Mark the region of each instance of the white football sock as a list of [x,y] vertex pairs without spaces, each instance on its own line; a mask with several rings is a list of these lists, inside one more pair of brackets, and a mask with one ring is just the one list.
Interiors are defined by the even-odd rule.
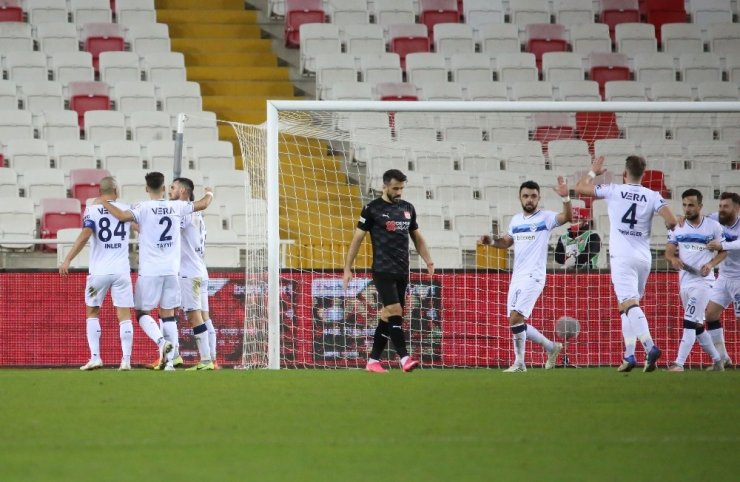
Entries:
[[172,361],[174,358],[179,346],[178,333],[177,323],[174,321],[162,321],[162,330],[165,340],[169,341],[173,346],[173,350],[170,351],[167,356],[168,361]]
[[217,345],[216,332],[211,319],[204,320],[206,326],[208,335],[210,354],[211,360],[216,360],[217,350]]
[[[515,356],[515,364],[520,365],[525,365],[525,352],[526,330],[521,331],[521,332],[513,334],[513,341]],[[513,328],[516,326],[521,326],[524,324],[520,324],[510,327]]]
[[207,330],[204,325],[200,325],[193,328],[193,331],[201,362],[204,363],[210,361],[210,349],[208,339],[208,335]]
[[711,338],[716,349],[719,353],[722,359],[725,360],[730,359],[726,349],[724,335],[724,328],[718,328],[713,330],[707,330]]
[[133,328],[131,320],[125,320],[120,322],[119,327],[119,333],[121,342],[122,354],[122,361],[130,363],[133,341]]
[[101,327],[98,318],[87,318],[86,323],[86,329],[87,339],[91,355],[91,359],[100,359],[100,347]]
[[529,324],[526,324],[526,338],[536,343],[541,345],[547,352],[551,352],[553,350],[554,346],[553,342],[546,337],[540,332],[536,328]]
[[648,322],[642,309],[638,306],[635,306],[630,309],[626,313],[633,331],[637,336],[644,348],[646,353],[650,351],[654,345],[649,329]]
[[697,335],[697,339],[700,345],[705,352],[711,357],[714,362],[718,361],[722,359],[721,355],[713,343],[711,335],[705,329],[702,333]]
[[633,331],[629,320],[626,314],[622,313],[620,314],[622,331],[625,346],[624,357],[634,356],[637,338]]
[[696,339],[696,330],[692,328],[684,328],[682,338],[679,344],[678,353],[675,362],[678,365],[683,366],[692,349]]
[[140,316],[138,321],[141,328],[149,338],[153,341],[159,346],[164,339],[160,330],[157,324],[153,318],[149,315]]

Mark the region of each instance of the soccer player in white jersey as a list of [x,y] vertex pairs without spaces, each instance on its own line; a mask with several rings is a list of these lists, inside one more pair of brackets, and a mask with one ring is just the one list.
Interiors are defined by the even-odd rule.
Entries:
[[541,345],[548,354],[545,369],[555,368],[558,355],[562,349],[561,343],[551,341],[528,322],[534,306],[545,286],[546,270],[549,237],[552,229],[572,220],[571,203],[566,182],[563,177],[558,177],[555,191],[562,197],[563,207],[560,213],[539,209],[540,186],[535,181],[526,181],[520,186],[519,197],[523,212],[513,216],[506,234],[495,239],[487,235],[482,237],[480,242],[504,249],[514,246],[514,266],[509,288],[507,306],[507,314],[513,338],[515,361],[505,372],[526,372],[525,355],[525,341],[529,339]]
[[[133,341],[133,329],[131,321],[131,309],[134,304],[128,246],[130,224],[117,221],[102,205],[87,205],[83,218],[83,228],[59,269],[60,275],[68,276],[70,263],[90,240],[90,259],[85,291],[86,315],[86,332],[91,358],[80,370],[91,370],[102,368],[104,364],[100,355],[101,326],[99,319],[100,307],[109,289],[117,313],[122,351],[122,357],[119,370],[125,371],[131,369],[130,361]],[[112,202],[122,209],[128,209],[127,205],[115,201],[118,196],[118,187],[114,178],[106,177],[100,180],[100,196]]]
[[637,339],[641,342],[647,354],[643,372],[653,372],[662,352],[653,342],[646,317],[639,303],[644,293],[652,262],[650,247],[650,237],[653,217],[656,213],[664,219],[668,229],[672,230],[677,224],[676,218],[660,194],[642,186],[641,182],[646,166],[645,160],[639,156],[628,156],[623,174],[625,184],[607,184],[593,185],[593,179],[607,170],[603,168],[604,158],[600,157],[593,161],[591,171],[577,182],[575,190],[578,194],[603,199],[607,202],[610,225],[609,250],[612,283],[618,301],[625,347],[623,362],[617,371],[628,372],[636,366],[634,351]]
[[167,361],[167,355],[173,348],[172,343],[163,338],[159,327],[150,314],[152,310],[158,307],[164,326],[174,318],[174,311],[180,304],[180,289],[178,280],[180,265],[180,224],[182,217],[207,208],[214,194],[206,187],[206,196],[195,202],[164,200],[165,191],[164,174],[157,172],[150,172],[145,176],[146,188],[151,200],[142,202],[127,210],[118,209],[103,198],[97,199],[121,222],[136,222],[139,227],[139,271],[136,284],[135,297],[135,306],[141,327],[150,338],[157,340],[160,350],[159,368],[163,370]]
[[[195,369],[213,370],[217,367],[216,360],[216,337],[215,330],[208,314],[208,272],[203,258],[205,251],[206,228],[201,212],[194,212],[181,218],[181,264],[180,271],[181,305],[193,330],[200,355],[201,360],[211,360],[200,367],[196,365]],[[169,200],[194,201],[194,185],[191,179],[181,177],[173,180],[169,190]],[[176,350],[178,345],[175,337]],[[201,333],[205,330],[205,336]]]
[[684,310],[683,321],[683,334],[680,342],[676,359],[667,370],[673,372],[682,372],[687,358],[696,340],[713,361],[712,369],[723,372],[724,368],[721,358],[704,326],[704,315],[712,286],[715,281],[714,268],[727,257],[727,252],[713,252],[706,247],[710,241],[724,241],[723,230],[719,223],[702,215],[702,193],[696,189],[688,189],[682,193],[682,207],[685,221],[670,232],[664,258],[676,269],[680,271],[679,280],[681,302]]
[[706,327],[723,361],[723,367],[729,367],[732,363],[725,346],[724,333],[720,319],[723,310],[729,305],[733,305],[735,317],[740,321],[740,196],[736,193],[725,192],[720,195],[719,211],[708,216],[713,219],[718,220],[723,227],[725,240],[723,242],[713,241],[708,244],[708,249],[719,249],[727,251],[727,257],[720,266],[718,279],[713,286],[705,313]]

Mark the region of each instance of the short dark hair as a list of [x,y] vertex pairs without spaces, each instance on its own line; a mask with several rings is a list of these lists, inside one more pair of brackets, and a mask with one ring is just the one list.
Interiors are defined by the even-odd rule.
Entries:
[[164,185],[164,176],[162,173],[154,171],[155,172],[150,172],[145,175],[145,178],[147,187],[154,191],[160,190]]
[[188,193],[188,197],[190,201],[194,201],[194,185],[193,181],[188,178],[182,177],[178,177],[173,180],[173,182],[178,182],[181,186],[185,188],[186,192]]
[[391,169],[386,171],[383,175],[383,183],[388,184],[394,179],[400,182],[404,182],[407,181],[407,176],[401,171],[397,169]]
[[722,192],[720,195],[720,200],[731,199],[732,199],[733,203],[737,205],[740,205],[740,197],[737,193],[729,192]]
[[529,180],[522,183],[519,190],[519,194],[521,194],[521,191],[526,188],[529,189],[533,189],[540,193],[540,187],[538,183],[534,181],[530,180]]
[[645,171],[646,167],[646,162],[644,158],[640,156],[635,155],[631,155],[626,158],[625,167],[630,176],[634,179],[638,179],[642,177]]
[[703,198],[701,192],[694,188],[690,188],[683,192],[681,198],[682,196],[682,199],[689,197],[695,196],[696,197],[699,204],[702,204]]

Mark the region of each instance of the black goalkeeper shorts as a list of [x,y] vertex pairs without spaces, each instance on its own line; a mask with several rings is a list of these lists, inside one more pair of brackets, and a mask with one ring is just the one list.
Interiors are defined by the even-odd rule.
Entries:
[[387,306],[400,303],[402,307],[405,305],[405,297],[409,279],[408,274],[377,273],[373,273],[373,281],[377,290],[381,304]]

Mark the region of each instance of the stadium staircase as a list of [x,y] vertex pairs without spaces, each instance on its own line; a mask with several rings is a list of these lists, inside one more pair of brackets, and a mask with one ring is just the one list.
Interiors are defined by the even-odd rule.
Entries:
[[[268,16],[256,10],[245,10],[243,0],[156,0],[158,21],[169,25],[173,51],[180,51],[185,55],[188,80],[199,82],[203,98],[203,109],[216,113],[218,119],[257,124],[264,122],[266,114],[265,103],[266,99],[299,99],[295,92],[302,92],[291,79],[299,69],[282,65],[275,52],[277,43],[271,40]],[[346,247],[354,226],[338,224],[337,219],[353,219],[363,204],[359,186],[349,184],[340,156],[336,156],[326,143],[306,138],[292,138],[282,141],[279,152],[291,155],[282,157],[280,184],[285,195],[281,203],[281,238],[294,240],[295,244],[289,246],[286,259],[288,268],[341,268]],[[219,125],[220,138],[235,143],[235,152],[240,152],[235,132],[229,125]],[[367,263],[368,250],[366,245],[358,259],[358,267]],[[322,183],[331,187],[331,194],[327,200],[325,188],[318,188]],[[241,156],[236,156],[237,169],[243,167]],[[334,217],[339,212],[352,212],[350,216]],[[275,35],[282,35],[278,29],[272,29]],[[254,2],[256,8],[262,7],[259,2]]]

